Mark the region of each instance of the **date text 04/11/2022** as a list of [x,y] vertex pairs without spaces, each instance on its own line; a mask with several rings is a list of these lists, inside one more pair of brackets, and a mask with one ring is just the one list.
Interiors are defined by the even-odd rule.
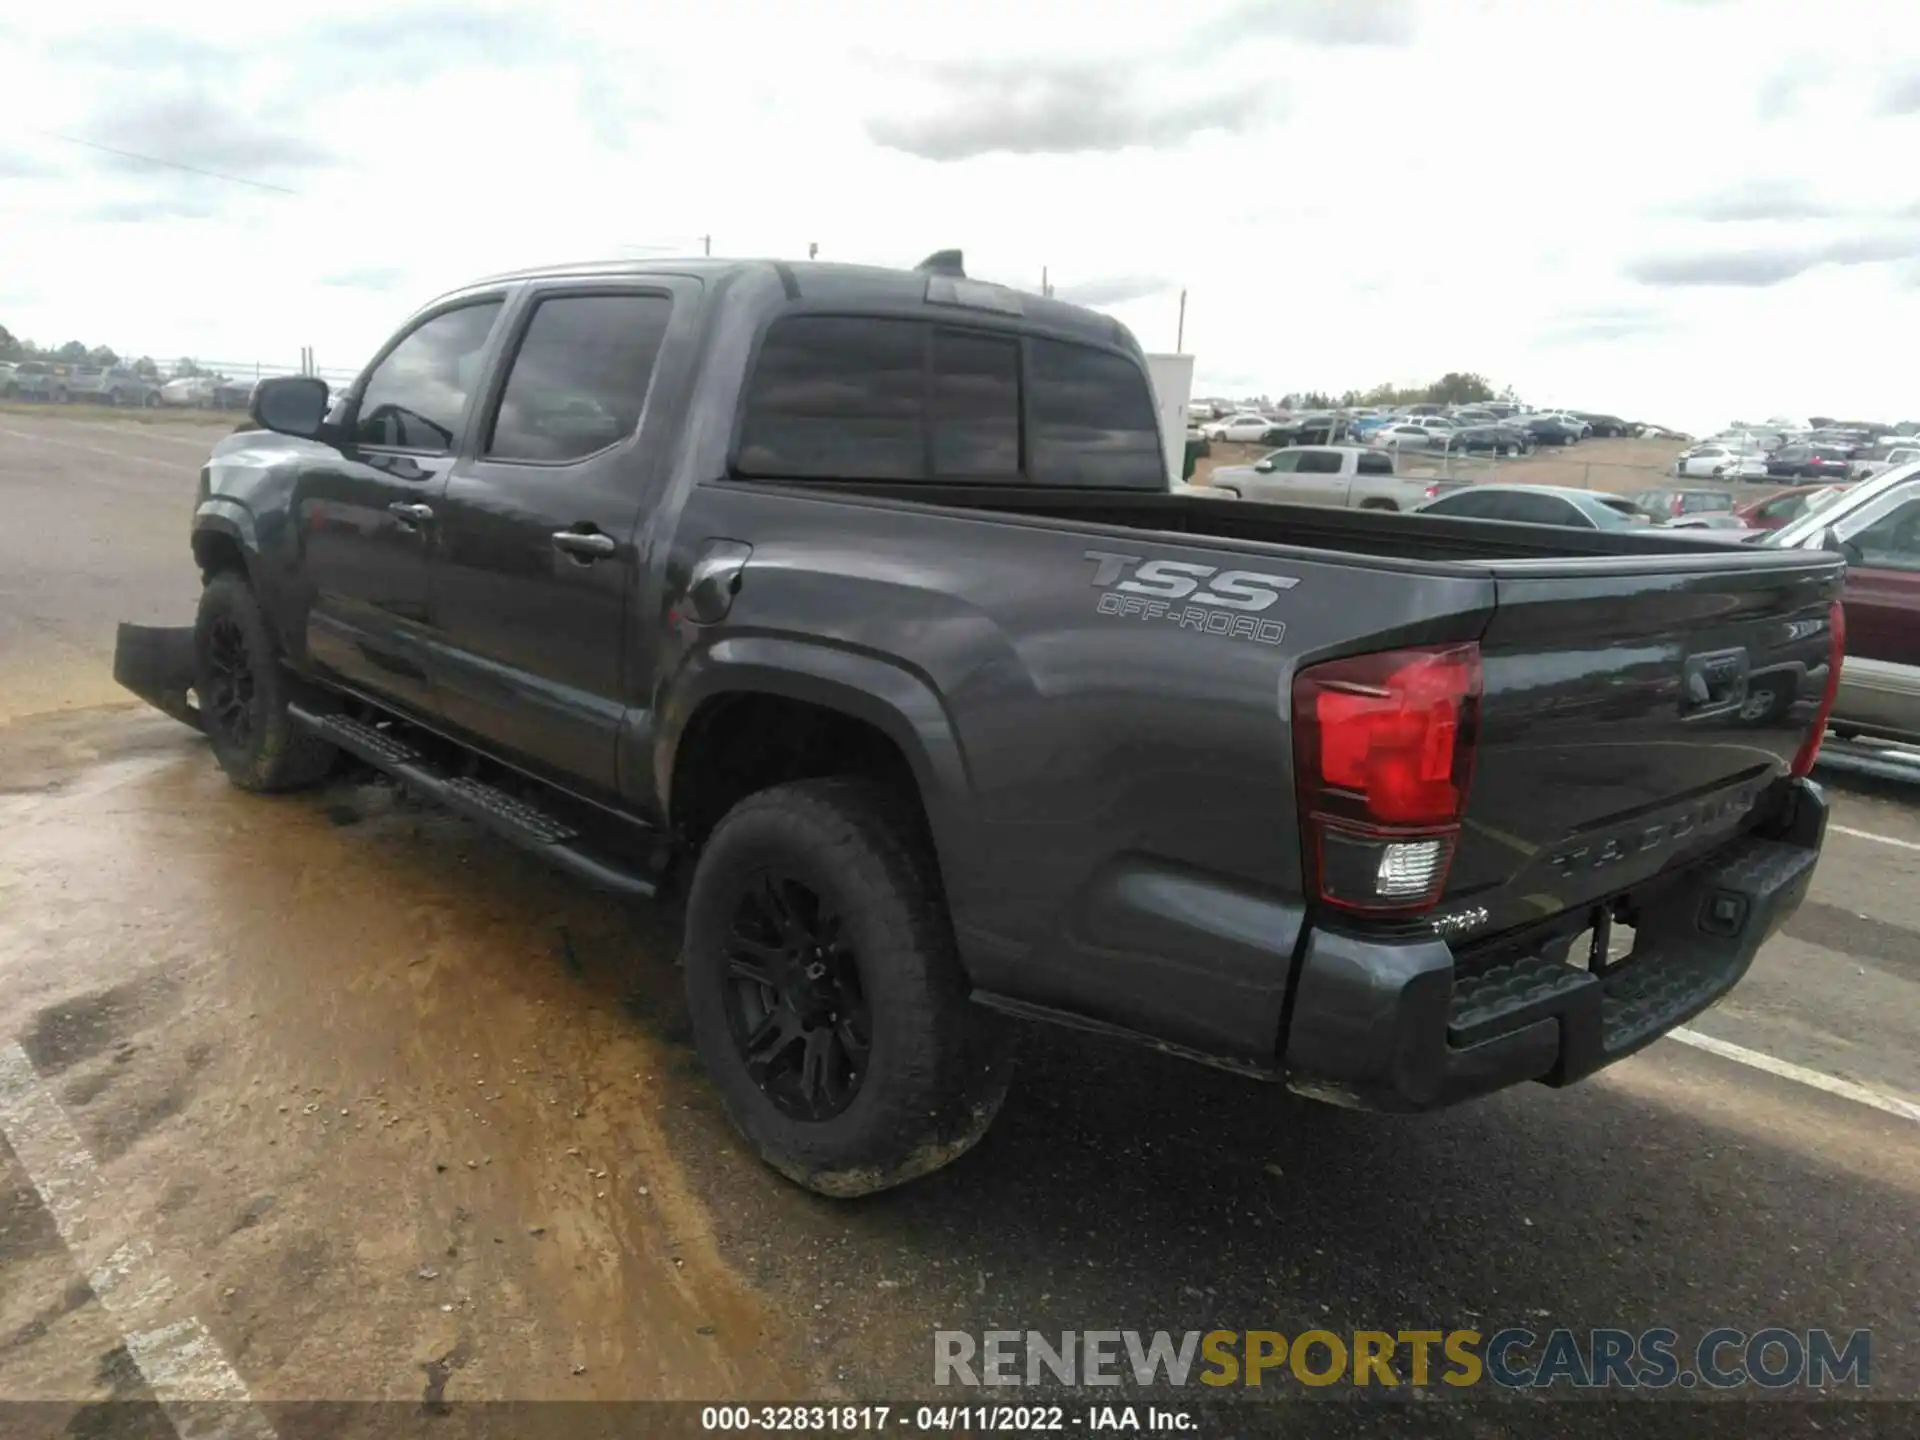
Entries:
[[921,1406],[841,1405],[720,1406],[702,1407],[701,1429],[724,1433],[850,1433],[893,1430],[919,1433],[982,1432],[1012,1433],[1062,1431],[1069,1427],[1090,1431],[1177,1433],[1195,1430],[1195,1418],[1186,1411],[1124,1405],[1071,1410],[1064,1406],[946,1405]]

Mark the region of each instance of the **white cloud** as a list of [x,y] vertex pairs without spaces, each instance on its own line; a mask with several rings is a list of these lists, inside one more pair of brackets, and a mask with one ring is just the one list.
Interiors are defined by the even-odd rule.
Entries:
[[1204,387],[1240,393],[1408,382],[1471,368],[1527,395],[1702,428],[1741,414],[1795,410],[1905,417],[1919,407],[1887,344],[1920,319],[1920,186],[1897,161],[1920,136],[1920,12],[1858,0],[1829,0],[1814,27],[1790,0],[1616,0],[1602,21],[1529,0],[1156,0],[968,1],[823,0],[804,8],[741,0],[633,12],[579,0],[461,5],[342,0],[316,11],[207,0],[172,10],[142,0],[91,0],[87,7],[31,7],[0,35],[0,88],[17,123],[0,135],[0,324],[47,343],[77,338],[131,352],[289,363],[309,344],[324,365],[357,365],[418,302],[486,271],[554,260],[673,251],[800,256],[910,264],[937,247],[963,246],[971,272],[1035,288],[1044,268],[1060,294],[1111,309],[1153,350],[1173,346],[1186,291],[1185,339]]

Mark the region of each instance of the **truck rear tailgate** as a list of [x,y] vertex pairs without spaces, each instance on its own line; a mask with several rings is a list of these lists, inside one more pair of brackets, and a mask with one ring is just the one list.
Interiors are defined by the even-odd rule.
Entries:
[[1481,642],[1484,692],[1477,751],[1462,835],[1441,909],[1484,935],[1588,905],[1726,843],[1758,819],[1752,813],[1772,783],[1787,771],[1811,728],[1827,682],[1831,609],[1844,573],[1837,556],[1743,549],[1729,555],[1497,562],[1497,606]]

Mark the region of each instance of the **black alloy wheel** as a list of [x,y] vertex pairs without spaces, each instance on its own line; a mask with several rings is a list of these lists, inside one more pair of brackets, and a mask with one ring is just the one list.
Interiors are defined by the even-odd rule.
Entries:
[[729,1031],[754,1083],[776,1108],[793,1119],[818,1122],[840,1114],[854,1101],[866,1075],[872,1047],[872,1015],[862,982],[858,960],[847,941],[844,921],[817,892],[793,876],[776,869],[762,869],[740,891],[724,946],[728,966],[725,1003]]
[[207,630],[207,671],[204,695],[199,697],[206,725],[217,733],[217,738],[238,751],[251,748],[255,727],[255,702],[258,687],[246,641],[238,623],[229,615],[219,615],[213,619]]

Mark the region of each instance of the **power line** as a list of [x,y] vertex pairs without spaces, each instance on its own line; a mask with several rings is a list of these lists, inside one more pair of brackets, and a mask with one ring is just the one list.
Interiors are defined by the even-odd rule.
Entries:
[[283,186],[200,167],[172,160],[125,150],[66,134],[27,127],[31,133],[118,157],[291,196],[298,196],[300,192]]

